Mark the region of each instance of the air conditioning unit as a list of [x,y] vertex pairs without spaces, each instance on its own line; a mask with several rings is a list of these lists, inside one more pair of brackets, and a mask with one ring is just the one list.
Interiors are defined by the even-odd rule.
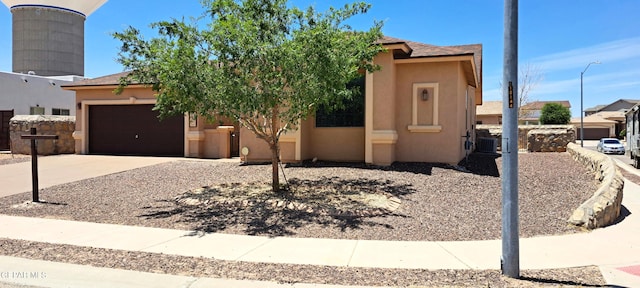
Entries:
[[477,151],[483,153],[496,153],[497,151],[497,140],[499,139],[491,138],[478,138],[477,141]]

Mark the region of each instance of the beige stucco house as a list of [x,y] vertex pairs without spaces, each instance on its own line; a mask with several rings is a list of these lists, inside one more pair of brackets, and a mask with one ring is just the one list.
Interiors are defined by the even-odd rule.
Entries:
[[[601,138],[616,137],[616,121],[608,119],[607,118],[611,116],[618,117],[614,115],[610,115],[611,112],[600,112],[598,113],[588,115],[590,116],[583,117],[582,122],[582,127],[584,130],[584,135],[583,139],[588,140],[597,140]],[[581,139],[581,117],[572,118],[570,124],[576,126],[576,139]],[[619,113],[613,112],[617,114]]]
[[503,108],[502,101],[483,101],[481,105],[477,106],[476,115],[476,124],[481,125],[502,125],[502,112]]
[[521,114],[518,120],[519,124],[528,125],[539,125],[540,123],[539,119],[541,115],[542,109],[546,104],[553,103],[559,104],[567,109],[571,108],[570,102],[565,100],[559,101],[535,101],[528,103],[524,105],[519,109]]
[[[604,137],[608,137],[619,136],[621,131],[626,128],[626,121],[625,114],[635,105],[640,102],[640,100],[634,99],[620,99],[606,105],[599,105],[584,110],[584,116],[587,117],[597,114],[596,118],[601,118],[615,122],[614,123],[614,131],[608,136],[604,136],[606,133],[602,126],[589,127],[585,126],[585,138],[588,137],[591,139],[598,139]],[[572,124],[580,126],[578,118],[577,122],[572,119]]]
[[[287,163],[315,159],[331,161],[353,161],[387,165],[396,161],[458,163],[465,155],[465,136],[470,135],[469,142],[475,141],[476,106],[482,103],[482,45],[436,46],[388,37],[384,37],[380,42],[388,50],[375,57],[374,61],[382,70],[364,75],[362,99],[353,105],[354,109],[330,115],[318,115],[300,122],[297,130],[289,132],[281,137],[281,159]],[[209,123],[187,115],[158,121],[156,112],[151,110],[156,98],[151,88],[143,85],[129,85],[120,96],[112,93],[122,73],[69,84],[65,89],[76,91],[77,121],[75,136],[77,153],[164,155],[205,158],[225,158],[239,156],[239,150],[249,151],[243,159],[249,162],[270,160],[268,145],[248,131],[229,121]]]

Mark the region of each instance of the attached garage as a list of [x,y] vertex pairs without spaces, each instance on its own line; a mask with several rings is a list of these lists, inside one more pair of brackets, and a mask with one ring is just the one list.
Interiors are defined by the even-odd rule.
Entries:
[[184,156],[184,116],[176,116],[163,119],[158,118],[158,112],[153,110],[154,105],[145,104],[137,105],[88,105],[88,153],[95,154],[123,155],[158,156]]
[[128,74],[124,72],[92,79],[83,80],[61,87],[66,90],[75,91],[76,109],[76,124],[73,136],[75,143],[75,153],[82,154],[190,157],[199,158],[229,158],[239,151],[237,124],[230,120],[214,123],[209,122],[202,117],[192,117],[193,115],[180,115],[163,119],[158,118],[159,113],[152,110],[157,102],[156,93],[149,85],[131,83],[118,93],[113,91],[119,87],[120,79]]
[[[605,138],[610,137],[610,128],[586,128],[585,126],[584,131],[584,139],[587,140],[598,140],[602,138]],[[578,126],[577,131],[577,139],[581,139],[581,130]]]

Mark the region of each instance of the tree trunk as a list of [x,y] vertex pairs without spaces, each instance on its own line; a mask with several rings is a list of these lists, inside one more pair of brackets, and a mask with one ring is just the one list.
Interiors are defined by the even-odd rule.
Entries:
[[279,173],[278,169],[279,157],[278,152],[279,148],[277,143],[273,144],[271,144],[272,160],[272,189],[274,193],[278,193],[279,191]]

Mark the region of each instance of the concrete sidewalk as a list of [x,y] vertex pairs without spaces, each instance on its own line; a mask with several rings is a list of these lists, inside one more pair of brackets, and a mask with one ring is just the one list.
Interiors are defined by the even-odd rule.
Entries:
[[[337,266],[418,269],[500,269],[501,240],[446,242],[346,240],[306,238],[270,237],[223,234],[218,233],[202,234],[190,231],[36,218],[0,215],[0,238],[17,239],[50,243],[167,254],[184,256],[207,257],[224,260],[271,263],[303,264]],[[640,266],[640,216],[640,186],[627,181],[623,204],[631,213],[620,223],[588,233],[520,239],[521,269],[545,269],[575,267],[594,265],[600,266],[609,283],[629,287],[640,286],[640,278],[617,268]],[[11,260],[19,262],[31,260]]]
[[[15,239],[61,244],[187,256],[208,257],[224,260],[272,263],[301,264],[353,267],[443,269],[500,269],[501,240],[445,242],[348,240],[251,236],[214,233],[202,234],[190,231],[36,218],[0,215],[0,238]],[[640,263],[640,186],[626,180],[623,203],[630,213],[618,224],[586,233],[568,235],[527,238],[520,239],[520,269],[544,269],[598,265],[609,284],[630,287],[640,287]],[[45,283],[17,277],[0,277],[0,282],[4,282],[51,287],[78,287],[95,286],[92,281],[103,281],[107,287],[208,287],[212,286],[241,287],[308,287],[275,284],[268,282],[209,282],[236,280],[206,279],[83,266],[1,256],[0,261],[0,272],[42,271],[53,277]],[[43,163],[49,177],[47,186],[57,182],[63,183],[175,160],[170,158],[124,157],[65,155],[61,162],[67,162],[66,169]],[[3,179],[26,177],[1,166],[23,167],[28,170],[27,187],[30,183],[30,163],[0,165],[0,174]],[[5,186],[3,182],[3,191],[14,194],[23,189],[17,184]],[[141,286],[135,279],[151,284]],[[93,171],[91,166],[101,166]],[[82,275],[75,273],[76,268]]]

